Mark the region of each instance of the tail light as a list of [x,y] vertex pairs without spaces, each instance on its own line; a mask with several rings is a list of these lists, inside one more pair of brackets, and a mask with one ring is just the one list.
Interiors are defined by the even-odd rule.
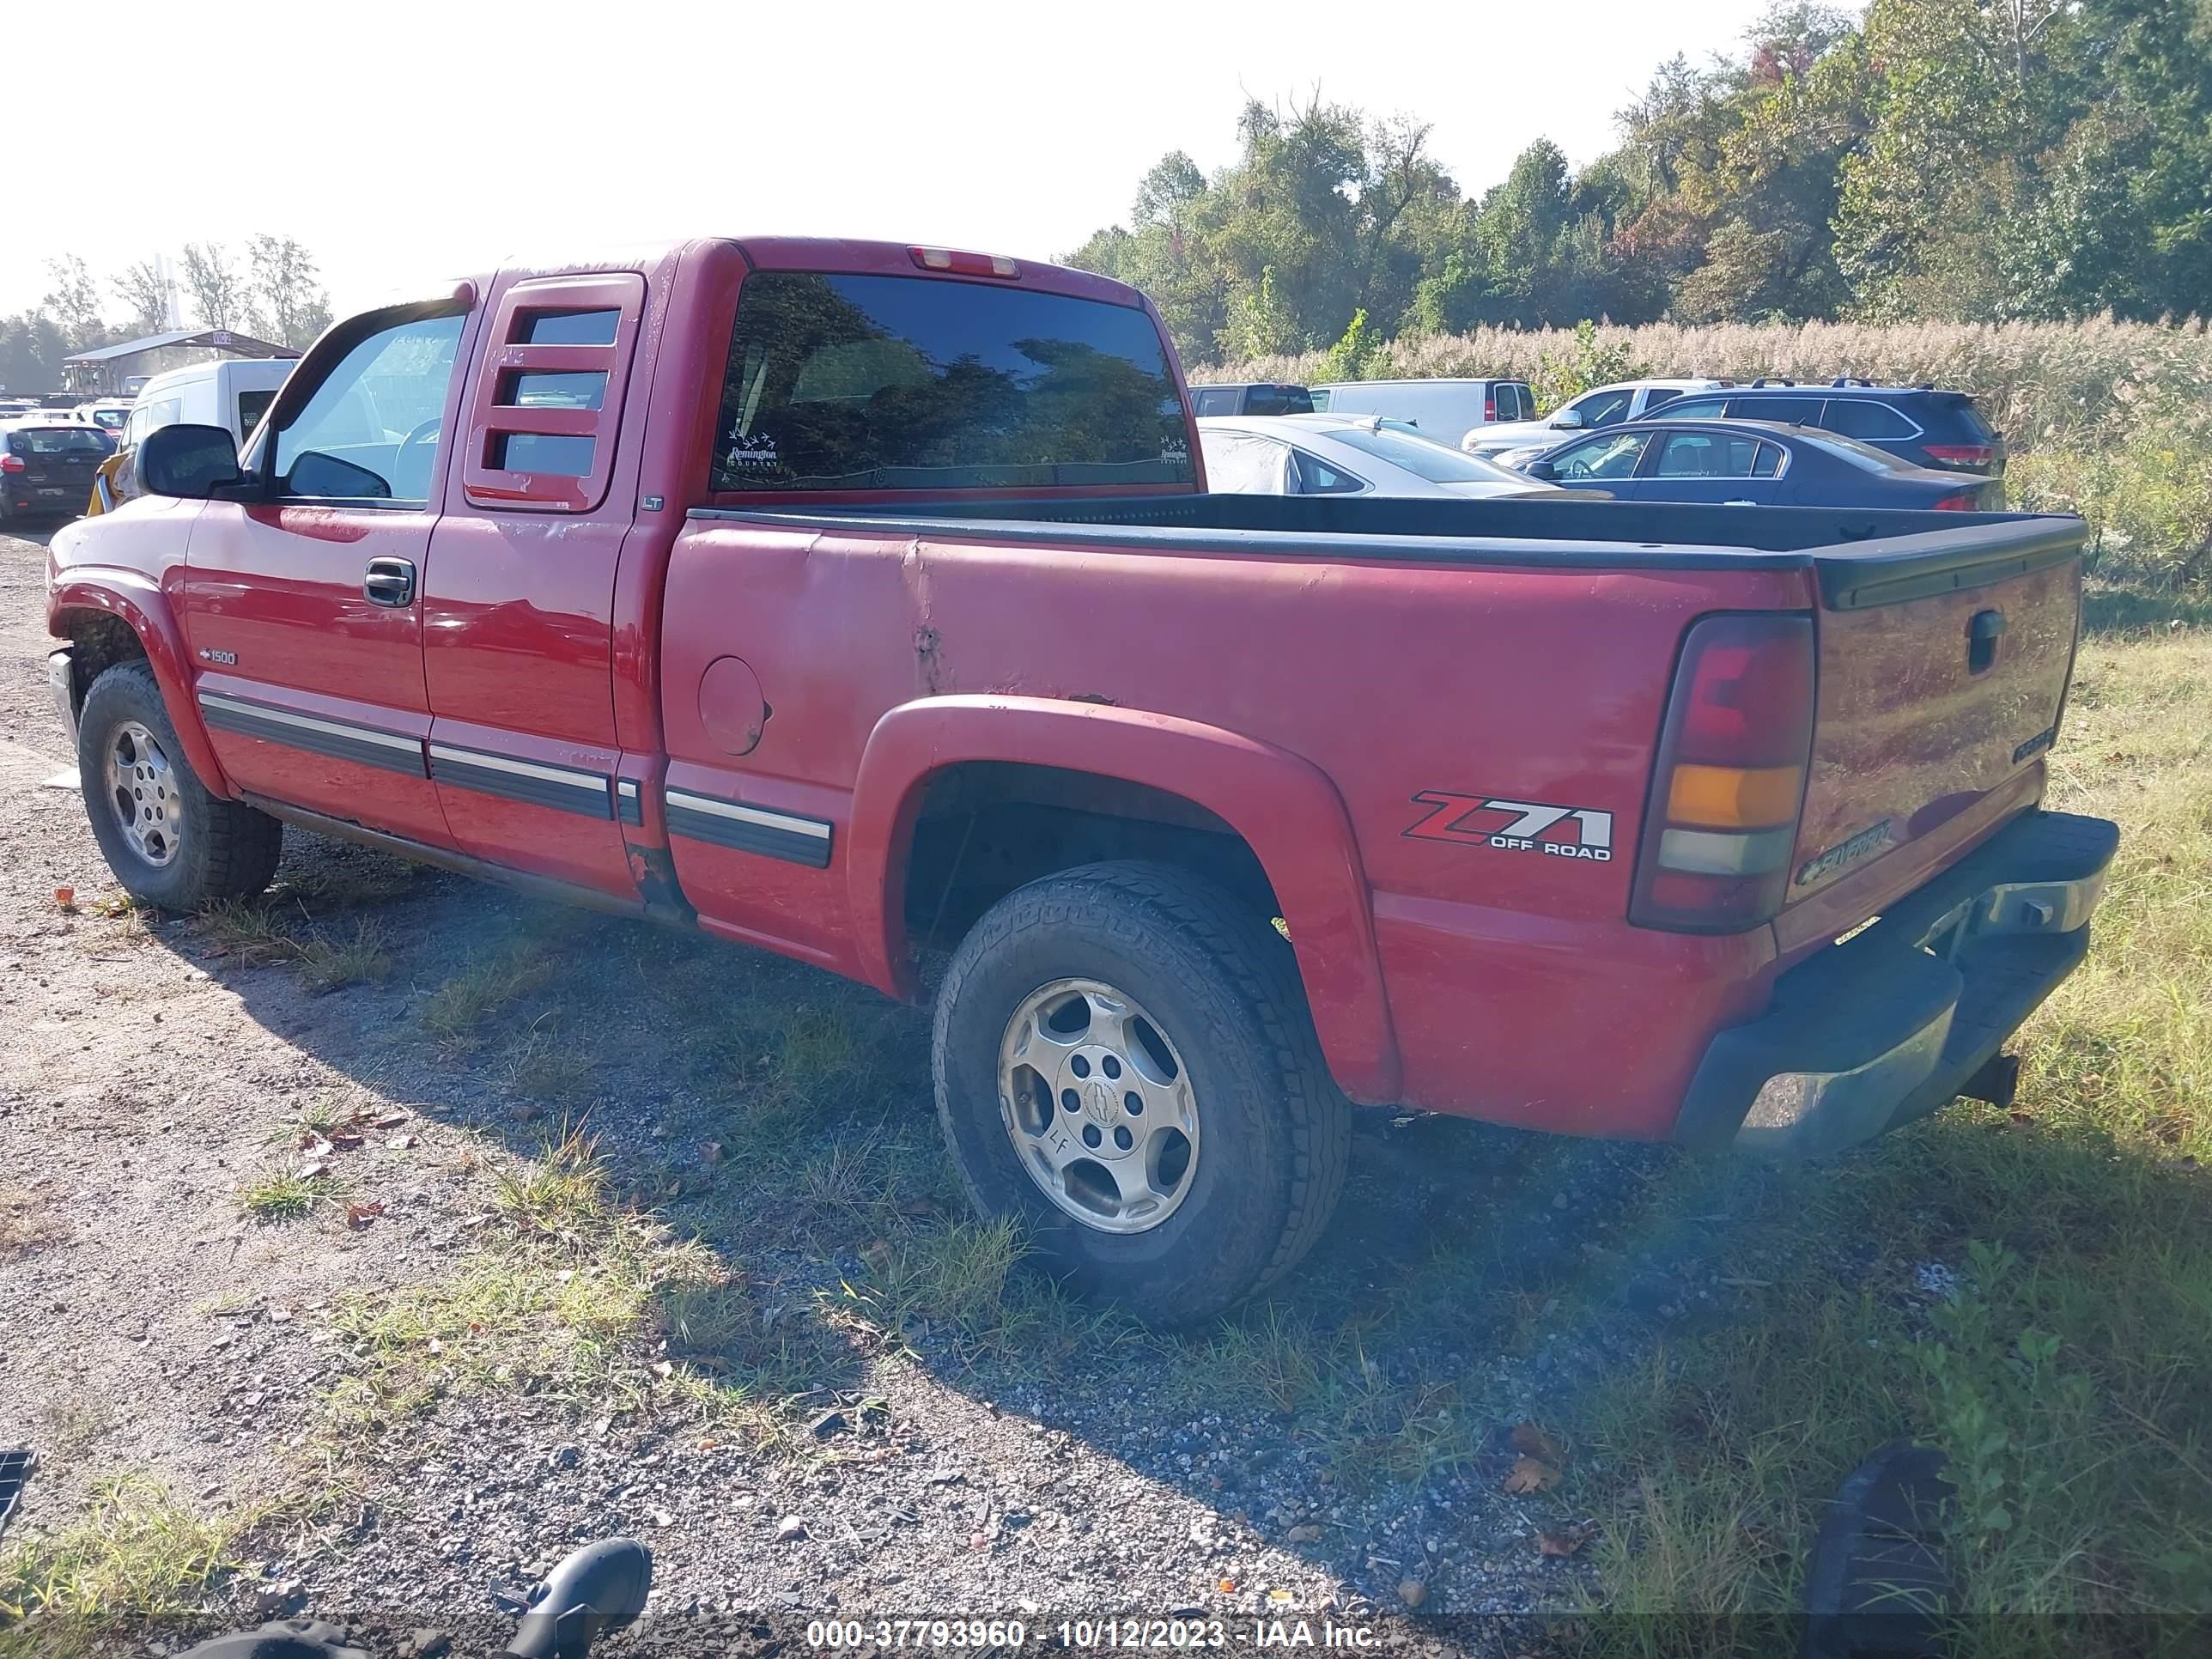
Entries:
[[1996,455],[1996,446],[1985,444],[1929,444],[1923,447],[1924,454],[1938,465],[1949,467],[1979,467],[1993,464]]
[[1979,509],[1978,491],[1965,491],[1947,495],[1934,503],[1935,511],[1975,511]]
[[1767,921],[1781,908],[1802,803],[1814,722],[1814,651],[1812,620],[1803,615],[1710,616],[1691,628],[1678,666],[1660,741],[1628,918],[1637,925],[1683,932],[1735,933]]
[[23,473],[27,470],[26,464],[21,458],[12,453],[0,453],[0,472],[13,474]]
[[1496,418],[1496,396],[1494,389],[1486,391],[1484,407],[1484,419],[1486,422],[1494,422]]

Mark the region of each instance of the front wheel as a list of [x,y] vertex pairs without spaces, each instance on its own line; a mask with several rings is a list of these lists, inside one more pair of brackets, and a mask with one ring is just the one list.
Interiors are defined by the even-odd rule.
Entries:
[[247,896],[264,890],[273,877],[281,854],[283,825],[258,810],[211,795],[189,769],[150,667],[143,659],[114,665],[98,676],[87,695],[78,724],[77,744],[82,793],[92,830],[110,869],[135,902],[167,909],[190,910],[213,900]]
[[1164,1325],[1209,1319],[1288,1271],[1313,1243],[1341,1190],[1349,1152],[1349,1110],[1322,1063],[1289,946],[1267,921],[1212,886],[1169,867],[1117,862],[1085,866],[1030,884],[994,905],[954,953],[940,991],[934,1025],[934,1077],[941,1123],[966,1188],[982,1214],[1020,1219],[1045,1265],[1085,1291]]

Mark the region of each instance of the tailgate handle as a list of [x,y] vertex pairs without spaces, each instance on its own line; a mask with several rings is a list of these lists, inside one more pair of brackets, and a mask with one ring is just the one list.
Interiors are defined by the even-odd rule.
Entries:
[[2007,622],[2001,610],[1989,609],[1976,613],[1970,623],[1968,655],[1970,674],[1980,674],[1991,666],[1996,659],[1998,639],[2006,632]]

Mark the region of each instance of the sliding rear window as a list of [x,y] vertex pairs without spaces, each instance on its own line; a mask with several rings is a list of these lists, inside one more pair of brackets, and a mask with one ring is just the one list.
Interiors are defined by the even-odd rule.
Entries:
[[750,275],[742,287],[720,406],[710,488],[718,492],[887,490],[1189,484],[1195,480],[1181,403],[1157,328],[1142,309],[1016,288],[938,278],[769,272]]

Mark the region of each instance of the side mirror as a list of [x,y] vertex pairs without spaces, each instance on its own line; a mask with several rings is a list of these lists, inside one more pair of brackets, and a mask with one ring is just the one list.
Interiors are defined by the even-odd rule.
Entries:
[[180,423],[164,426],[148,434],[138,445],[135,463],[140,488],[147,493],[186,499],[210,499],[243,483],[245,476],[239,465],[235,442],[229,432],[220,427]]
[[1547,481],[1555,481],[1558,476],[1555,465],[1548,460],[1536,459],[1528,463],[1522,470],[1528,476]]
[[1552,423],[1555,428],[1571,430],[1582,428],[1585,423],[1579,410],[1570,409],[1560,411],[1553,416]]

